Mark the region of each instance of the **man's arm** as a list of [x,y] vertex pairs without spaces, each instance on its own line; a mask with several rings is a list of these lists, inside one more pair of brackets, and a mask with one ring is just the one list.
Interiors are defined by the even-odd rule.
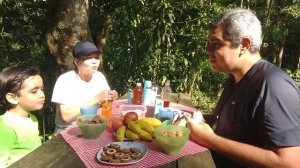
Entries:
[[191,138],[198,143],[209,148],[214,151],[235,161],[241,165],[247,167],[275,167],[288,168],[299,167],[300,163],[300,158],[299,160],[300,152],[300,146],[294,147],[285,147],[275,148],[271,150],[267,150],[243,143],[227,139],[217,135],[214,133],[209,125],[205,123],[199,124],[193,123],[193,121],[189,120],[189,127],[191,130]]

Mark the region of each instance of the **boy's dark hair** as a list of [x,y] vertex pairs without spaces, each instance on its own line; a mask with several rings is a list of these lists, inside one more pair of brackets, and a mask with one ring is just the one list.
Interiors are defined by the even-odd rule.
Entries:
[[15,67],[10,67],[3,70],[0,74],[0,103],[5,105],[9,108],[10,107],[10,103],[6,100],[6,94],[8,93],[12,93],[16,95],[18,95],[20,94],[20,90],[24,81],[31,76],[40,75],[40,71],[37,69],[32,67],[28,67],[19,66]]

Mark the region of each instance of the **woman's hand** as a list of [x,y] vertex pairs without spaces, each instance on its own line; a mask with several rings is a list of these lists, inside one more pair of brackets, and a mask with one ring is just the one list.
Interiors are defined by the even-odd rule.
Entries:
[[103,102],[112,100],[116,100],[118,97],[118,92],[114,90],[109,91],[105,90],[107,91],[103,91],[98,94],[98,96],[99,102]]
[[111,100],[115,100],[118,99],[118,92],[115,90],[111,90],[109,93]]

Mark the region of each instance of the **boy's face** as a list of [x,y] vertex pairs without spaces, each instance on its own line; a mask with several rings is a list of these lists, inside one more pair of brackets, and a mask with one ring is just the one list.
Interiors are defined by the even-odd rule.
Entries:
[[45,97],[43,89],[43,81],[41,77],[42,76],[37,75],[36,76],[32,76],[26,79],[23,83],[21,89],[19,93],[21,93],[17,96],[18,102],[18,106],[20,110],[26,111],[28,112],[41,109],[42,108],[45,101]]

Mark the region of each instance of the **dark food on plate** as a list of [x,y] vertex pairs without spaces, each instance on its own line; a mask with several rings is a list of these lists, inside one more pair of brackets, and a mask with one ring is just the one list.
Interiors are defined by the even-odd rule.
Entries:
[[80,118],[79,121],[87,124],[99,124],[104,122],[99,115],[97,115],[90,120],[84,120]]
[[114,154],[114,158],[119,159],[124,158],[125,154],[121,152],[118,152]]
[[120,152],[125,153],[125,154],[130,153],[130,149],[128,148],[124,148],[120,149]]
[[117,154],[117,150],[112,148],[108,149],[105,151],[105,153],[106,155],[111,156],[113,156],[116,152]]
[[113,144],[113,143],[109,145],[109,147],[117,150],[118,152],[120,150],[120,146],[117,144]]
[[124,156],[121,160],[122,163],[127,163],[131,161],[132,161],[132,160],[131,156]]
[[112,163],[127,163],[141,158],[145,155],[141,152],[141,150],[137,148],[124,148],[120,149],[120,146],[116,144],[113,143],[105,147],[103,147],[103,153],[102,151],[100,160],[105,161]]
[[134,159],[138,159],[142,157],[143,156],[141,152],[134,152],[136,153],[132,153],[131,157]]
[[130,148],[130,151],[133,153],[138,153],[139,152],[140,153],[141,152],[140,149],[136,148]]

